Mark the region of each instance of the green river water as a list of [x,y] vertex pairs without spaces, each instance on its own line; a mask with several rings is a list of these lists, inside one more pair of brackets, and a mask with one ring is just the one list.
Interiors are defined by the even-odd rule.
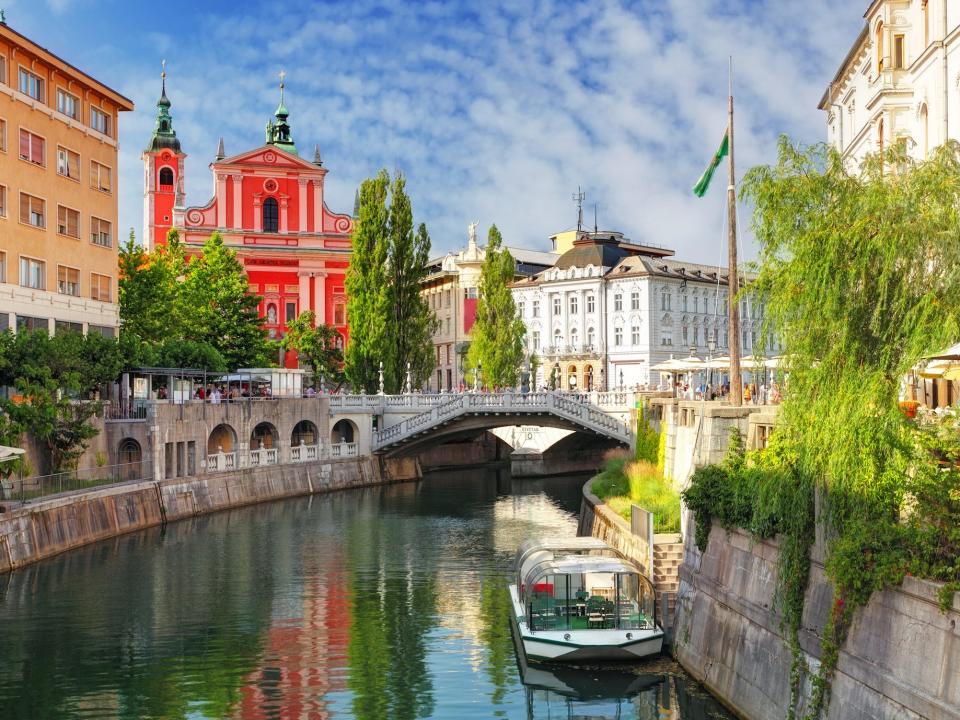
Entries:
[[0,718],[31,720],[73,718],[190,718],[411,720],[415,718],[674,719],[728,718],[714,701],[667,658],[621,668],[540,669],[521,678],[510,633],[506,584],[515,547],[531,534],[575,534],[583,479],[512,480],[502,470],[478,469],[431,474],[421,482],[282,501],[207,516],[98,543],[0,577]]

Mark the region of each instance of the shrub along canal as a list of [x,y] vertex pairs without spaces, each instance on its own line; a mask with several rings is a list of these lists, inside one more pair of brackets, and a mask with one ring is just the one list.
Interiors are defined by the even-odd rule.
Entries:
[[506,581],[516,546],[531,534],[575,534],[583,477],[512,481],[504,470],[474,469],[431,474],[421,482],[281,501],[197,518],[95,544],[0,577],[0,706],[3,718],[356,718],[374,720],[416,718],[668,718],[688,720],[728,716],[668,658],[617,670],[584,669],[529,673],[523,685],[511,639]]

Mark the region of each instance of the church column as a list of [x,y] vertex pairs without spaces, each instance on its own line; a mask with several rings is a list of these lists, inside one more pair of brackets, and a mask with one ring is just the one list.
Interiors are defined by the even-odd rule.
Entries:
[[298,272],[299,278],[299,301],[298,314],[307,311],[310,307],[310,281],[312,273],[304,271]]
[[259,193],[254,193],[253,200],[253,228],[256,233],[262,231],[262,195]]
[[218,229],[226,227],[226,174],[217,174],[216,178],[217,186],[217,190],[216,194],[217,200],[217,216],[216,220]]
[[326,272],[316,272],[314,275],[314,310],[318,323],[332,324],[332,318],[328,319],[326,316],[326,307],[325,303],[326,289]]
[[232,175],[233,193],[233,223],[232,225],[234,229],[243,229],[242,214],[242,183],[243,177],[240,173]]
[[323,212],[322,181],[318,178],[312,179],[314,194],[314,225],[313,232],[318,233],[323,232]]
[[308,181],[304,178],[299,178],[298,183],[299,188],[298,203],[299,216],[298,219],[298,232],[303,233],[307,231],[307,185]]
[[280,201],[279,233],[286,233],[289,231],[288,218],[288,196],[281,194]]

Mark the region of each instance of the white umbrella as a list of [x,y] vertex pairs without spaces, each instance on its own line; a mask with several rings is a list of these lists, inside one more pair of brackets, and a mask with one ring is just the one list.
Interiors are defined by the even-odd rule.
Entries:
[[687,366],[682,361],[672,358],[668,360],[654,365],[652,365],[650,369],[656,371],[673,373],[683,369]]
[[730,358],[726,355],[721,357],[715,358],[705,363],[705,367],[709,369],[722,370],[729,370],[730,364]]

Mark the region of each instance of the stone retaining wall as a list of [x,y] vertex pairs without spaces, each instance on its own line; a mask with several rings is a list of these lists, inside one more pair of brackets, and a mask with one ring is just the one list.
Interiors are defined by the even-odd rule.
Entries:
[[[778,547],[775,541],[754,542],[744,531],[727,531],[714,524],[706,553],[701,554],[692,541],[685,549],[674,632],[674,654],[686,670],[745,719],[764,720],[787,717],[791,654],[772,607],[777,575]],[[941,613],[936,595],[940,585],[908,577],[901,587],[875,594],[866,608],[857,611],[834,678],[827,720],[960,720],[960,596],[955,597],[952,611]],[[831,610],[832,590],[824,574],[821,554],[815,549],[800,637],[801,646],[812,669],[819,666],[820,634]],[[693,538],[693,519],[688,520],[688,537]],[[810,693],[809,678],[805,686],[806,698]],[[801,707],[797,717],[802,717],[807,708]]]
[[653,570],[650,566],[650,547],[646,539],[633,533],[628,522],[612,510],[590,491],[591,479],[583,487],[583,496],[577,536],[592,536],[601,539],[624,556],[636,563],[653,582],[656,594],[656,619],[669,638],[671,637],[678,579],[679,557],[682,551],[679,535],[673,534],[656,535],[654,539],[653,558]]
[[38,501],[0,516],[0,572],[5,572],[89,543],[167,522],[230,508],[283,498],[357,487],[418,479],[421,471],[415,458],[378,461],[369,457],[338,460],[271,466],[157,481],[115,485]]

